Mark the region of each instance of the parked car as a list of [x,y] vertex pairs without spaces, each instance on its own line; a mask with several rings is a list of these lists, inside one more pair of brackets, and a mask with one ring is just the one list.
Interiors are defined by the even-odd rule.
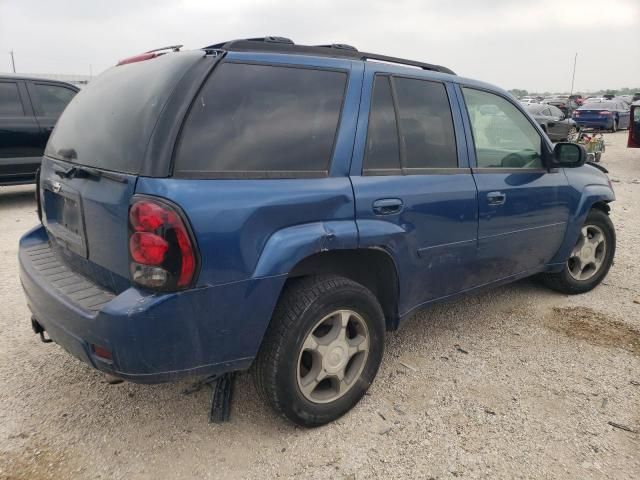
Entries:
[[607,213],[614,196],[606,173],[585,163],[585,150],[575,143],[552,144],[541,129],[508,92],[484,83],[459,77],[446,67],[359,51],[346,45],[301,46],[280,37],[226,42],[191,51],[166,53],[159,51],[128,59],[95,78],[63,113],[45,151],[38,190],[42,223],[21,237],[19,251],[20,276],[36,333],[54,340],[85,363],[119,378],[148,383],[222,374],[252,367],[259,393],[275,410],[300,425],[316,426],[336,419],[357,403],[373,381],[383,356],[386,332],[396,329],[419,308],[536,274],[550,287],[570,295],[591,290],[608,274],[615,252],[615,231]]
[[539,104],[539,102],[534,98],[524,98],[520,100],[520,103],[524,105],[535,104]]
[[630,108],[626,103],[622,102],[609,100],[600,102],[590,102],[584,105],[573,112],[573,118],[580,127],[594,128],[615,131],[628,128],[630,119]]
[[13,76],[0,76],[0,185],[14,185],[34,182],[36,171],[39,167],[46,143],[57,119],[71,99],[77,94],[79,88],[67,83],[44,79]]
[[590,97],[586,99],[585,99],[583,103],[583,105],[590,103],[599,103],[608,101],[608,100],[602,97]]
[[579,106],[583,104],[584,100],[584,99],[581,94],[576,94],[568,97],[568,99],[573,101]]
[[628,139],[627,148],[640,148],[640,101],[635,101],[631,106],[630,116],[631,120],[630,122]]
[[573,140],[577,137],[578,129],[576,122],[572,118],[568,117],[558,108],[549,104],[533,104],[524,106],[527,111],[543,129],[549,138],[553,141]]

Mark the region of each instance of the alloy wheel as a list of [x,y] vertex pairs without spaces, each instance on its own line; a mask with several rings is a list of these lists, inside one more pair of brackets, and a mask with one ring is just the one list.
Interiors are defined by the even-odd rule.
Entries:
[[581,233],[568,261],[568,267],[569,273],[575,280],[584,281],[590,279],[599,272],[605,260],[607,247],[606,240],[603,230],[599,227],[595,225],[587,225],[582,228]]
[[315,403],[328,403],[336,400],[346,394],[356,383],[361,374],[366,363],[369,352],[370,344],[369,332],[365,321],[359,314],[351,310],[338,310],[322,318],[310,331],[305,339],[298,357],[297,372],[297,382],[301,393],[308,400]]

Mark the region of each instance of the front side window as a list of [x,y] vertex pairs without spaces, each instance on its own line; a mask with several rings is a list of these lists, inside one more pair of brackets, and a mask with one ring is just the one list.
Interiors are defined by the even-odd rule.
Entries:
[[279,178],[301,176],[323,176],[327,174],[331,158],[347,81],[347,74],[343,72],[305,68],[234,63],[228,62],[218,66],[195,100],[185,122],[175,161],[175,174],[205,177],[235,177],[250,176]]
[[477,164],[477,168],[521,168],[538,169],[543,168],[542,157],[542,138],[524,114],[510,102],[498,95],[466,87],[463,90],[475,144]]
[[404,150],[404,167],[409,169],[424,168],[457,168],[457,155],[453,122],[449,101],[444,84],[437,82],[406,78],[393,78],[393,81],[395,86],[398,105],[398,120],[400,128],[401,140]]
[[70,89],[63,87],[47,84],[35,84],[34,86],[38,97],[42,114],[46,116],[59,116],[76,94],[76,92]]
[[19,94],[17,84],[13,82],[0,82],[0,116],[24,116],[24,110]]

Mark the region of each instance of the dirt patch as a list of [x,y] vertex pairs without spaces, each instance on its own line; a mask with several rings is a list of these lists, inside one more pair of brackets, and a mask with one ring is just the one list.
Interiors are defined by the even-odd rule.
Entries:
[[620,348],[640,357],[640,331],[620,321],[612,319],[606,315],[586,307],[554,307],[552,312],[545,320],[545,325],[549,328],[571,337],[585,341],[596,346]]
[[57,452],[43,446],[36,446],[29,444],[17,450],[8,452],[0,452],[0,480],[42,480],[72,478],[73,476],[71,469],[63,452]]

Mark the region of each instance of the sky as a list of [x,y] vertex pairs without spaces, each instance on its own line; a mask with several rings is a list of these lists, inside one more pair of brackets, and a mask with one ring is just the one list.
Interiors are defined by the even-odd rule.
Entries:
[[570,90],[574,56],[578,52],[574,91],[640,87],[640,0],[308,0],[304,1],[266,0],[256,1],[168,0],[0,0],[0,72],[11,72],[10,50],[14,52],[16,71],[20,73],[36,73],[96,75],[115,64],[119,59],[155,48],[182,43],[187,48],[197,48],[231,39],[274,35],[287,37],[299,44],[347,43],[361,50],[445,65],[460,75],[485,81],[507,89],[517,88],[540,92],[549,91],[561,92]]

